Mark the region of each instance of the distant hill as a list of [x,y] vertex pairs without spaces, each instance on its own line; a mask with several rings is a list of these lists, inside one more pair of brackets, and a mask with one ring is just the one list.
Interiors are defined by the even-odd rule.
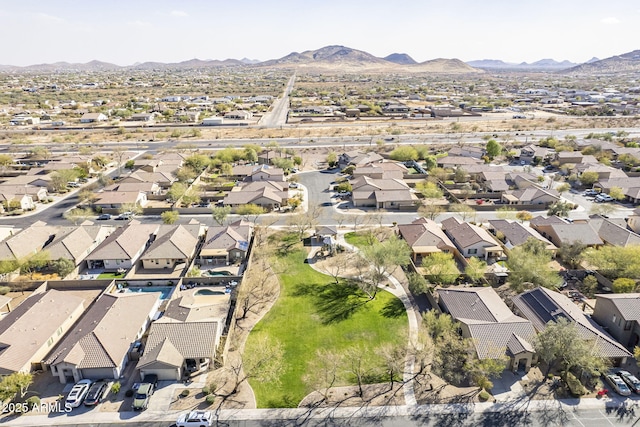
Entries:
[[262,61],[254,59],[250,59],[245,57],[246,58],[243,58],[239,61],[242,62],[244,64],[252,65],[255,64],[262,62]]
[[478,73],[482,71],[471,66],[458,59],[451,59],[440,58],[436,59],[430,60],[411,66],[412,71],[422,72],[443,73],[459,74],[457,73]]
[[393,53],[383,58],[384,60],[398,64],[403,65],[410,65],[417,64],[417,63],[412,57],[407,54],[403,53]]
[[[417,64],[412,58],[405,54],[393,54],[385,58],[380,58],[363,51],[339,45],[333,45],[314,50],[305,51],[301,53],[293,52],[281,58],[263,62],[257,65],[265,67],[277,67],[281,68],[294,67],[298,70],[314,70],[348,72],[357,72],[361,71],[374,72],[403,72],[407,73],[422,72],[461,74],[465,73],[482,72],[456,59],[438,59]],[[394,60],[414,62],[410,63],[400,63],[389,60],[390,56]]]
[[129,68],[138,70],[169,69],[187,69],[202,68],[225,67],[241,66],[245,64],[238,60],[234,59],[218,60],[202,60],[193,58],[195,59],[174,63],[146,62],[128,67]]
[[576,65],[578,65],[567,60],[559,62],[552,59],[544,59],[531,63],[523,62],[518,64],[505,62],[501,60],[489,59],[482,60],[472,60],[465,63],[475,68],[486,69],[515,70],[530,71],[549,71],[570,68]]
[[593,75],[604,74],[627,73],[636,73],[640,72],[640,50],[636,50],[634,51],[592,62],[581,64],[563,71],[564,74],[572,74]]

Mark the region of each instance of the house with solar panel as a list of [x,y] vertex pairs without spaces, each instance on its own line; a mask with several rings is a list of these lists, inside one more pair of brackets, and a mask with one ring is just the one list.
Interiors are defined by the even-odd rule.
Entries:
[[203,244],[196,262],[202,266],[221,265],[227,265],[241,262],[245,260],[249,249],[249,245],[252,234],[252,225],[246,221],[238,221],[226,226],[217,226],[209,227]]
[[609,359],[616,367],[624,363],[628,357],[632,357],[631,353],[589,316],[585,315],[582,311],[572,300],[560,293],[541,287],[536,288],[511,298],[518,312],[527,319],[531,321],[537,332],[543,331],[549,322],[557,322],[561,317],[577,325],[580,336],[593,344],[594,351],[600,356]]
[[487,287],[470,288],[466,287],[449,287],[437,289],[438,302],[442,310],[451,315],[453,319],[460,323],[462,336],[472,339],[479,360],[488,359],[502,359],[506,357],[510,360],[507,368],[513,371],[528,371],[535,359],[535,352],[532,343],[537,333],[530,321],[514,314],[503,301],[493,288]]

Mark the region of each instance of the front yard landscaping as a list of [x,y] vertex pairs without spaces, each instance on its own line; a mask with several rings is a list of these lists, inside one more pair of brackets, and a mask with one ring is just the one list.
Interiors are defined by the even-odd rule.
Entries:
[[[252,382],[258,407],[296,407],[307,394],[313,391],[303,380],[313,362],[318,356],[318,350],[342,352],[350,348],[364,347],[368,365],[382,365],[382,358],[375,353],[376,348],[384,344],[405,343],[408,329],[408,319],[401,302],[390,293],[381,290],[372,301],[355,285],[342,281],[338,284],[329,276],[319,273],[305,263],[307,252],[297,245],[286,254],[273,259],[281,286],[280,296],[273,307],[256,326],[249,336],[246,351],[250,351],[261,336],[266,335],[282,344],[284,351],[284,370],[278,382],[264,383]],[[369,383],[386,381],[379,375],[370,375],[362,382]],[[354,384],[354,379],[346,375],[335,386]]]

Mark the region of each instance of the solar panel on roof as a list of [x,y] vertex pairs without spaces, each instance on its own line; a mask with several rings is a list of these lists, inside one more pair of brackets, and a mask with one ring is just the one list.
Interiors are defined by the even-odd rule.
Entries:
[[554,319],[548,311],[544,307],[535,297],[532,293],[526,293],[521,296],[525,302],[537,315],[545,324]]
[[559,307],[544,293],[540,289],[536,289],[531,292],[534,296],[546,310],[550,313],[556,311]]

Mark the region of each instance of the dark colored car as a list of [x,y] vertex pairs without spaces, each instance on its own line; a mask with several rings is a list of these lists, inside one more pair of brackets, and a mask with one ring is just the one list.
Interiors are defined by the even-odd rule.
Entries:
[[109,220],[113,217],[109,214],[102,214],[97,217],[97,220]]
[[616,373],[627,385],[631,390],[637,394],[640,394],[640,380],[629,372],[627,371],[621,370]]
[[103,381],[99,381],[92,384],[88,391],[84,401],[84,406],[92,406],[96,405],[101,402],[105,395],[107,391],[108,387],[108,383]]

